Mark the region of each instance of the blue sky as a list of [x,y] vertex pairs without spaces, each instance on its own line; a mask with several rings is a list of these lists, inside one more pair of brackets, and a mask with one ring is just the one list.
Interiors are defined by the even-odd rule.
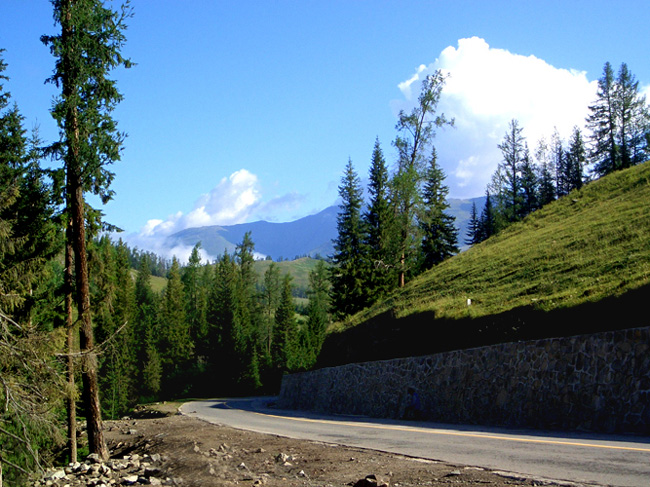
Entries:
[[[452,197],[479,197],[501,157],[497,148],[511,118],[519,118],[532,149],[540,137],[550,138],[555,126],[564,137],[575,124],[581,124],[606,60],[616,69],[625,61],[646,92],[650,83],[650,2],[644,1],[357,1],[207,1],[133,0],[134,16],[128,23],[126,53],[138,66],[113,73],[125,98],[115,113],[120,129],[128,133],[122,160],[114,166],[116,199],[103,208],[108,221],[125,229],[132,243],[151,247],[168,233],[190,226],[236,223],[255,220],[288,221],[320,210],[336,202],[339,180],[349,157],[362,177],[366,177],[375,138],[379,138],[389,163],[394,160],[395,117],[400,109],[409,110],[419,91],[419,80],[438,67],[451,73],[439,110],[456,117],[457,128],[438,132],[436,144]],[[50,2],[43,0],[1,0],[0,5],[0,43],[11,80],[7,85],[30,127],[37,123],[45,140],[53,140],[58,134],[48,112],[56,88],[44,84],[55,62],[38,37],[55,31]]]

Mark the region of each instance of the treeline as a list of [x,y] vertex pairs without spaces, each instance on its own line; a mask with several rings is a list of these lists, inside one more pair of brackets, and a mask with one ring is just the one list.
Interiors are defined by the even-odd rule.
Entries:
[[[437,163],[433,140],[435,129],[454,123],[435,112],[446,77],[438,71],[425,80],[415,108],[409,113],[400,112],[396,127],[398,134],[393,143],[398,155],[390,175],[379,141],[375,142],[369,174],[369,204],[363,206],[363,188],[350,160],[338,190],[342,201],[338,218],[338,231],[333,258],[332,289],[333,310],[339,319],[362,310],[412,278],[458,252],[457,238],[453,217],[447,215],[445,176]],[[518,120],[512,120],[499,147],[503,157],[486,189],[485,205],[480,212],[476,205],[472,206],[465,243],[471,245],[481,242],[534,211],[582,186],[591,180],[645,161],[650,157],[650,111],[634,77],[623,62],[616,77],[610,64],[606,62],[602,76],[598,81],[597,99],[590,105],[586,125],[589,132],[587,138],[579,127],[574,128],[568,140],[563,140],[556,129],[549,141],[539,140],[532,155]]]
[[338,191],[342,201],[337,221],[338,235],[334,243],[335,252],[332,258],[332,310],[340,320],[363,309],[385,296],[395,288],[404,286],[405,282],[458,252],[457,235],[453,217],[446,213],[448,188],[444,183],[445,176],[438,164],[433,140],[436,128],[454,125],[443,114],[435,115],[446,77],[438,71],[424,80],[416,107],[410,113],[400,112],[396,127],[398,134],[393,143],[398,153],[394,172],[390,174],[379,140],[375,141],[369,173],[369,204],[363,206],[363,189],[351,160],[347,165]]
[[644,96],[640,93],[638,82],[625,63],[621,64],[616,77],[610,63],[606,63],[598,83],[597,99],[589,107],[586,125],[589,132],[586,138],[579,126],[574,128],[568,141],[562,140],[556,129],[548,143],[545,139],[538,140],[534,153],[530,152],[526,139],[522,134],[523,129],[517,120],[512,120],[499,148],[503,157],[486,190],[486,202],[480,214],[474,204],[472,208],[466,243],[473,244],[480,242],[552,201],[580,188],[589,181],[643,162],[650,158],[650,111]]
[[187,265],[182,267],[173,259],[165,288],[161,294],[154,293],[150,285],[151,269],[148,253],[142,253],[135,280],[131,276],[128,247],[122,242],[115,244],[107,236],[95,241],[90,248],[89,259],[96,337],[103,347],[99,360],[100,396],[104,415],[114,418],[126,414],[135,403],[191,395],[200,396],[276,392],[283,372],[308,369],[316,361],[329,319],[329,286],[325,264],[320,260],[309,276],[309,302],[305,316],[298,316],[292,293],[291,274],[282,275],[276,263],[270,263],[261,285],[254,270],[253,242],[247,233],[233,255],[225,254],[213,263],[201,263],[199,244],[194,248]]

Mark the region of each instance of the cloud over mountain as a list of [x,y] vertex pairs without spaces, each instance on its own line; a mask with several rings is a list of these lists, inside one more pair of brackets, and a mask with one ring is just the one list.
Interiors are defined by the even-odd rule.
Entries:
[[449,74],[438,109],[449,117],[455,118],[455,128],[447,128],[438,131],[435,143],[438,150],[439,160],[446,172],[452,196],[470,197],[482,194],[501,157],[497,144],[501,142],[511,118],[518,119],[532,151],[541,137],[550,138],[556,126],[561,136],[567,137],[575,124],[583,127],[589,104],[595,100],[596,82],[588,80],[585,72],[557,68],[534,56],[525,56],[491,47],[481,37],[459,39],[457,47],[450,46],[444,49],[432,64],[419,66],[411,77],[398,85],[406,99],[393,103],[393,109],[408,111],[417,98],[422,80],[437,69]]

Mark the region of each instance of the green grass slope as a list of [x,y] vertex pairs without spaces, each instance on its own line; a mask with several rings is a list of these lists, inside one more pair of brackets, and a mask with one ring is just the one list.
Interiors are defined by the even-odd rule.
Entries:
[[647,306],[650,302],[650,163],[646,163],[598,180],[536,212],[498,235],[452,258],[424,274],[384,301],[333,327],[323,348],[321,365],[421,354],[513,340],[559,336],[647,325]]
[[[290,261],[274,262],[279,269],[282,276],[290,272],[292,279],[292,284],[297,287],[305,289],[309,286],[309,274],[318,264],[319,260],[308,257],[305,257]],[[258,276],[258,282],[262,285],[264,278],[264,274],[270,266],[272,261],[268,260],[259,260],[254,263],[254,268]]]

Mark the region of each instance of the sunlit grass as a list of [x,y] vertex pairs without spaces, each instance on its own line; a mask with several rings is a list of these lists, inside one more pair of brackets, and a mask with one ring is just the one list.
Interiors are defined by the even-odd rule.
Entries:
[[341,330],[361,323],[381,313],[389,312],[399,318],[422,312],[434,312],[436,317],[459,318],[484,316],[522,307],[544,310],[573,306],[611,296],[616,296],[650,283],[650,162],[594,182],[532,214],[523,221],[510,227],[500,234],[450,259],[416,279],[384,301],[342,323],[335,324],[330,331]]

